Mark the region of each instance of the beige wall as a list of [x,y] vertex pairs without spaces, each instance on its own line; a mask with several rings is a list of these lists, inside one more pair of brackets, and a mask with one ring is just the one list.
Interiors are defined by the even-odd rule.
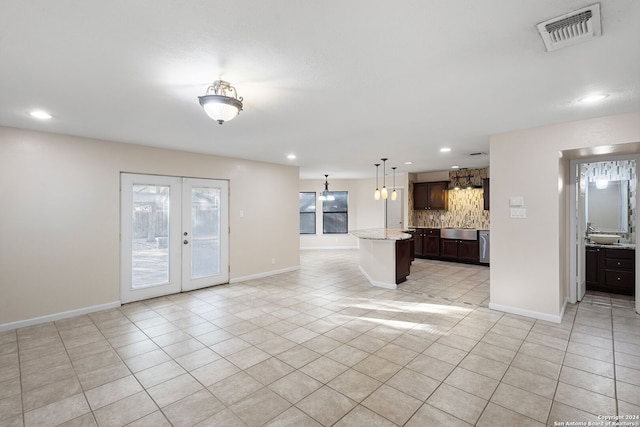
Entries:
[[[582,152],[607,154],[616,150],[610,145],[640,142],[640,112],[567,123],[491,136],[491,182],[491,302],[489,307],[544,319],[559,321],[569,291],[569,253],[570,230],[568,226],[569,186],[570,186],[567,153],[577,157]],[[524,196],[527,217],[523,219],[510,219],[509,197]]]
[[[230,180],[230,279],[234,281],[299,267],[298,167],[278,165],[154,148],[0,127],[0,236],[0,325],[111,303],[119,301],[119,186],[120,172],[126,172],[223,179]],[[244,210],[244,217],[240,218],[239,211]]]

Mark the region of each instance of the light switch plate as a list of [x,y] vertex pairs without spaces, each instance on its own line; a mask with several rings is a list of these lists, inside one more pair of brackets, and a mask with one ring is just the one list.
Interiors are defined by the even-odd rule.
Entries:
[[526,218],[526,208],[517,208],[513,207],[511,208],[510,209],[510,217],[512,218],[516,218],[521,219]]
[[509,200],[509,205],[512,206],[524,206],[524,197],[520,196],[511,196]]

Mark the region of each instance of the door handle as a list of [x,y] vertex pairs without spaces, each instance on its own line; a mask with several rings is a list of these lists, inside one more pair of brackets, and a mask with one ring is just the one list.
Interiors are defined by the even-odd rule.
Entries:
[[188,240],[184,240],[183,242],[184,244],[188,244],[189,243]]

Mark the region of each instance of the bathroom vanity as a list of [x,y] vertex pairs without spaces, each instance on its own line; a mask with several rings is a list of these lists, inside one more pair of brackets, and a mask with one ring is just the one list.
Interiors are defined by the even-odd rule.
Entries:
[[586,265],[586,289],[596,291],[618,294],[631,295],[635,295],[635,245],[609,245],[587,244],[585,261]]

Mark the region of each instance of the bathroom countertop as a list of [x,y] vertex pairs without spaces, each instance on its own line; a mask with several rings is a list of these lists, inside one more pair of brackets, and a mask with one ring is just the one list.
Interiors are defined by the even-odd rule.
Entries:
[[633,250],[637,249],[635,244],[625,243],[603,244],[591,243],[587,243],[586,246],[588,247],[592,247],[610,249],[624,249]]

